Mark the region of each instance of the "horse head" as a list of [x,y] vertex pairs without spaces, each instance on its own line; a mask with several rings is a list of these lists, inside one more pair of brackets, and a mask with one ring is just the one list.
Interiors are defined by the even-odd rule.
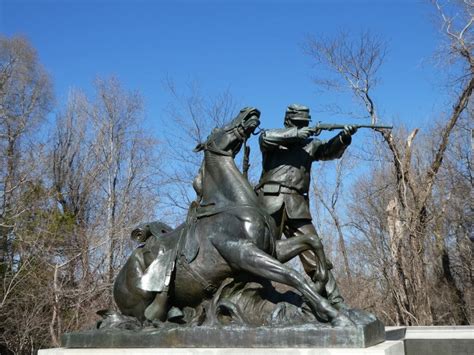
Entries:
[[207,138],[205,142],[198,144],[194,150],[194,152],[207,151],[220,155],[230,156],[234,157],[240,150],[244,141],[253,133],[260,123],[260,111],[255,108],[247,107],[242,109],[234,119],[223,127],[219,128],[215,128]]

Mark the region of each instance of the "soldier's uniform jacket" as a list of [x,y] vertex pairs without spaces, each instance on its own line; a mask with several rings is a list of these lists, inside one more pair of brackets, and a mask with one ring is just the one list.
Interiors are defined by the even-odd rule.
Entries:
[[277,212],[284,203],[288,217],[294,219],[311,219],[309,208],[308,194],[310,182],[311,166],[312,162],[318,160],[330,160],[340,158],[351,141],[351,136],[340,133],[327,142],[312,138],[304,139],[298,138],[297,127],[267,130],[260,135],[259,143],[262,152],[263,166],[262,175],[256,188],[261,201],[270,215]]

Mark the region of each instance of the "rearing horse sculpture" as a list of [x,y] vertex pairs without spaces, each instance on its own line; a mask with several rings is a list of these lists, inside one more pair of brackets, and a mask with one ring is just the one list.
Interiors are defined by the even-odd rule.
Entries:
[[197,207],[191,210],[186,223],[169,233],[147,239],[144,245],[134,251],[117,277],[114,287],[114,299],[123,314],[136,317],[141,321],[163,319],[170,307],[196,306],[215,292],[224,279],[242,273],[246,273],[291,286],[302,294],[313,312],[328,318],[335,325],[353,325],[352,321],[341,311],[336,310],[328,301],[317,293],[315,286],[298,272],[283,263],[305,250],[318,249],[320,241],[311,235],[287,240],[277,240],[276,227],[270,216],[261,208],[252,187],[236,166],[234,158],[241,148],[244,140],[250,136],[259,124],[260,112],[253,108],[245,108],[226,127],[214,129],[205,142],[197,146],[195,151],[204,151],[204,160],[200,172],[199,187],[201,198]]

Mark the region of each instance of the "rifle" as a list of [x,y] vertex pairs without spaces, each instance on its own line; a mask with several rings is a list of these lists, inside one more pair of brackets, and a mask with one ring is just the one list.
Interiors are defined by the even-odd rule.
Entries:
[[381,125],[368,125],[346,124],[329,124],[318,122],[318,124],[312,127],[311,128],[314,133],[313,134],[317,136],[318,135],[324,130],[331,131],[339,129],[343,129],[348,126],[354,127],[358,129],[361,128],[382,129],[393,129],[393,126]]

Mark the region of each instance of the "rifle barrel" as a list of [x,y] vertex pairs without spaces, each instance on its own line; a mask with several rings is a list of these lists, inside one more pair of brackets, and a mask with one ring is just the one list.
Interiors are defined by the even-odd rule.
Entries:
[[351,126],[357,128],[361,128],[382,129],[393,129],[393,126],[383,125],[368,125],[348,124],[330,124],[318,123],[317,125],[313,127],[315,131],[322,130],[328,130],[330,131],[338,129],[343,129],[347,126]]
[[364,128],[381,129],[393,129],[393,126],[383,125],[354,125],[358,128]]

